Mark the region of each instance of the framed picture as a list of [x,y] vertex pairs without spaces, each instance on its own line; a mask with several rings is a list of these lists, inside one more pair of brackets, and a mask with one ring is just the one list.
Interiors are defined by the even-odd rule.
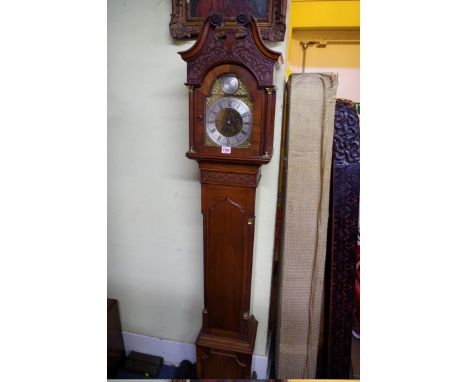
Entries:
[[213,12],[217,12],[223,14],[226,25],[235,24],[235,18],[240,13],[247,13],[256,18],[260,27],[262,38],[269,41],[283,41],[285,37],[287,0],[172,0],[172,9],[171,20],[169,26],[171,36],[176,39],[197,38],[204,20]]

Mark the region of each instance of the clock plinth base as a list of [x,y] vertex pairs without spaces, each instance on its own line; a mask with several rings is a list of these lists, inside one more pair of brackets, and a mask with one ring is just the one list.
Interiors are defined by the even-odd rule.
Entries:
[[248,323],[248,334],[245,340],[204,333],[203,328],[200,332],[196,342],[197,364],[197,378],[202,379],[251,379],[251,371],[252,357],[255,345],[256,334],[258,322],[252,315]]

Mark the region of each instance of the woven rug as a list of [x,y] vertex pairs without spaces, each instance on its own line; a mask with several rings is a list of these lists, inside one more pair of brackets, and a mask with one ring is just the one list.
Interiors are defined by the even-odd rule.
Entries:
[[338,81],[334,75],[309,73],[307,74],[291,74],[287,87],[287,125],[285,170],[286,168],[282,243],[280,251],[280,264],[276,357],[276,378],[282,379],[295,378],[315,378],[316,365],[319,339],[326,249],[330,178],[332,151],[335,101]]

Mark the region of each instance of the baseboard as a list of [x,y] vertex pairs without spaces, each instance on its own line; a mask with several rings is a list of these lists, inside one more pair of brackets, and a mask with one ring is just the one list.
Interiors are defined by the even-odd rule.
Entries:
[[[196,361],[196,348],[194,344],[191,344],[142,335],[129,332],[123,331],[123,337],[125,349],[127,354],[131,351],[136,351],[148,354],[160,356],[164,358],[164,363],[171,365],[179,365],[182,360],[188,360],[194,364]],[[252,359],[252,371],[256,371],[258,379],[268,379],[267,375],[268,361],[268,354],[265,356],[254,355]]]
[[262,356],[256,355],[254,354],[252,358],[252,372],[255,371],[257,375],[257,379],[268,379],[267,369],[268,367],[268,353],[266,356]]

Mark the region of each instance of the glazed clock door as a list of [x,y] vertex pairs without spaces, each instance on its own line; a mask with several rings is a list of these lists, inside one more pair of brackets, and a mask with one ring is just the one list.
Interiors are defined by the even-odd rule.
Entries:
[[[222,157],[227,160],[231,157],[240,157],[247,158],[260,155],[260,138],[265,92],[258,89],[254,76],[246,69],[236,65],[221,65],[211,70],[206,76],[201,87],[195,90],[195,113],[196,117],[195,126],[195,145],[197,154]],[[225,147],[229,148],[228,152],[229,156],[223,155],[227,153],[221,149]]]

